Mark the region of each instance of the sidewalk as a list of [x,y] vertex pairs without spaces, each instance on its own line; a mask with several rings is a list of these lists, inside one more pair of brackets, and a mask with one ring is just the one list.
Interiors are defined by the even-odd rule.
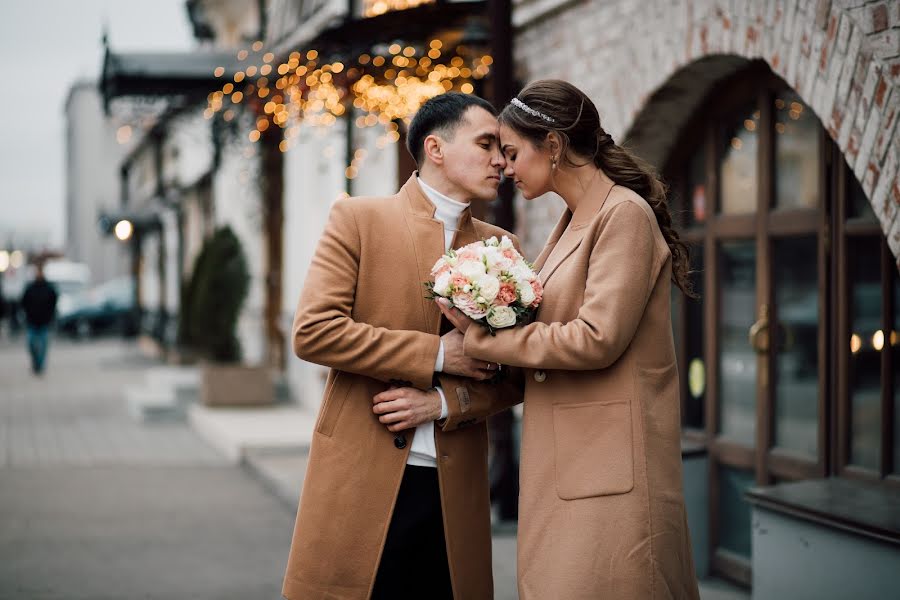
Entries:
[[183,422],[137,423],[128,412],[122,394],[124,385],[140,380],[151,363],[141,358],[132,345],[112,340],[75,344],[55,339],[51,346],[47,373],[41,379],[31,375],[23,340],[0,340],[0,598],[7,600],[118,600],[131,598],[229,600],[273,600],[279,597],[294,516],[243,469],[229,462]]

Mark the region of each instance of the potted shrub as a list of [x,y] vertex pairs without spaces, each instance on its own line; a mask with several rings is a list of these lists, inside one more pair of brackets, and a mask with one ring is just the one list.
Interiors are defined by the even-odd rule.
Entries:
[[182,287],[182,316],[179,326],[179,337],[182,345],[204,362],[201,377],[201,400],[207,406],[235,406],[269,404],[273,402],[273,385],[269,367],[254,367],[241,364],[242,355],[240,343],[236,333],[238,319],[248,292],[250,278],[246,259],[239,240],[232,230],[226,226],[216,231],[204,244],[196,260],[191,279]]

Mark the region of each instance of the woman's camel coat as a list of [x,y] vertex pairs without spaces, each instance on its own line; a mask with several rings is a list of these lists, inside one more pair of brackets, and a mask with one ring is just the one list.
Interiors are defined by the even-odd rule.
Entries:
[[574,213],[566,211],[536,263],[545,292],[534,323],[488,336],[482,327],[469,327],[465,339],[465,353],[476,358],[525,368],[525,391],[520,482],[518,574],[520,600],[637,600],[698,598],[682,489],[679,389],[670,315],[671,254],[648,203],[631,190],[597,179]]

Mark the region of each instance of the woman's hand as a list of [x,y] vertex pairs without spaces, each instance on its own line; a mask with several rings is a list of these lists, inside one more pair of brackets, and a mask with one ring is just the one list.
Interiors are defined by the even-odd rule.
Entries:
[[460,310],[456,308],[445,298],[437,298],[436,301],[440,310],[444,315],[454,326],[458,330],[464,334],[467,330],[475,321],[466,315]]

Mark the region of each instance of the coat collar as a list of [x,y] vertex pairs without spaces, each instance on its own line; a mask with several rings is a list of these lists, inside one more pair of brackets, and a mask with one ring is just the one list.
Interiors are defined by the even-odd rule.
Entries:
[[574,213],[568,209],[563,212],[546,245],[535,263],[535,269],[539,271],[539,278],[543,286],[553,273],[578,247],[582,242],[586,230],[585,226],[589,224],[600,211],[615,184],[596,176],[580,200]]
[[[407,224],[412,235],[416,256],[418,275],[421,283],[431,281],[431,269],[437,261],[445,252],[445,242],[443,224],[439,219],[433,218],[436,208],[422,190],[417,180],[415,171],[410,178],[402,187],[399,194],[406,202]],[[455,248],[480,240],[471,212],[471,208],[467,207],[461,215],[457,230],[450,247]],[[425,298],[425,290],[423,286],[422,295],[423,317],[427,330],[439,334],[441,313],[434,301]]]

